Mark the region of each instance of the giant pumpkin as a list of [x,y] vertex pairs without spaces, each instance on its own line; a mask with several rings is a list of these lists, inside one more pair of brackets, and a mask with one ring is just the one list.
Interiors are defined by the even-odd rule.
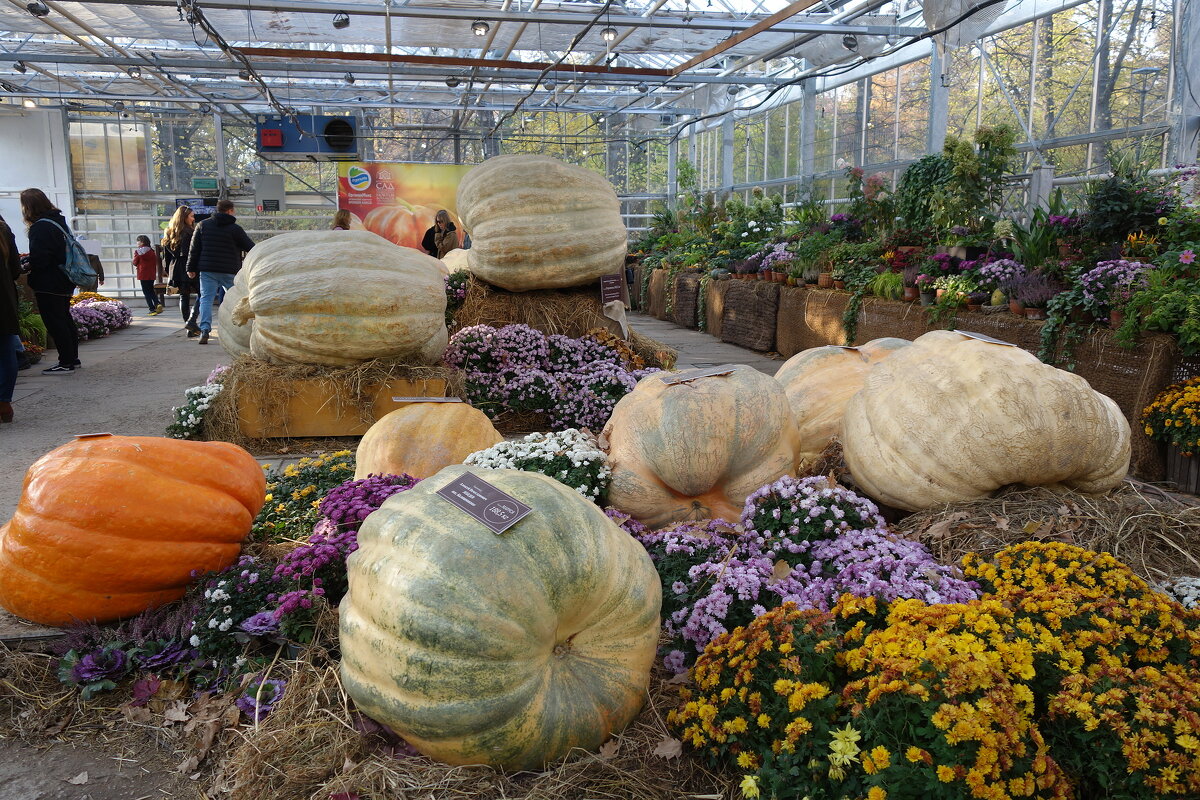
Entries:
[[470,170],[460,183],[456,203],[473,244],[467,255],[471,272],[487,282],[511,291],[569,287],[590,283],[604,275],[622,271],[627,248],[627,234],[614,188],[602,175],[548,156],[518,154],[497,156]]
[[702,370],[687,370],[669,375],[660,372],[643,378],[633,390],[619,401],[604,429],[612,473],[609,494],[611,504],[656,529],[674,522],[715,518],[739,520],[747,494],[795,470],[798,456],[799,434],[782,387],[770,377],[744,365],[727,365],[731,374],[669,385],[663,378],[687,378]]
[[858,347],[825,346],[813,348],[800,352],[784,363],[775,374],[775,379],[783,385],[800,433],[800,464],[814,463],[833,439],[839,435],[846,403],[861,387],[867,373],[872,366],[896,350],[909,344],[908,340],[882,337]]
[[246,451],[232,444],[147,437],[104,436],[74,440],[44,455],[28,469],[16,513],[0,530],[0,604],[17,616],[47,625],[65,625],[77,621],[110,622],[181,598],[193,572],[218,570],[232,564],[264,501],[265,481],[261,467]]
[[444,277],[439,260],[409,248],[399,247],[368,231],[341,231],[293,232],[279,235],[256,246],[246,259],[246,294],[232,314],[236,325],[255,320],[249,348],[253,357],[270,362],[348,366],[380,357],[434,364],[446,346]]
[[233,286],[227,290],[218,311],[217,322],[218,340],[225,352],[235,359],[241,356],[250,354],[250,341],[253,330],[253,319],[242,325],[236,324],[233,320],[233,314],[240,300],[244,297],[247,271],[241,269],[235,279]]
[[948,331],[932,331],[872,367],[861,390],[846,404],[841,440],[845,459],[856,484],[875,500],[897,508],[915,511],[983,497],[1004,485],[1063,486],[1085,492],[1101,492],[1120,484],[1128,470],[1130,455],[1130,425],[1114,401],[1092,389],[1084,378],[1043,363],[1025,350]]
[[358,549],[348,560],[349,592],[339,608],[342,683],[360,710],[398,732],[424,755],[453,764],[486,763],[514,770],[539,768],[577,748],[594,749],[633,719],[644,701],[659,634],[660,582],[644,548],[577,492],[541,474],[511,470],[476,470],[478,475],[534,510],[500,536],[434,493],[468,470],[456,465],[387,500],[358,530]]
[[355,478],[360,479],[372,474],[407,474],[424,479],[447,466],[461,464],[468,455],[499,443],[504,439],[484,413],[465,403],[424,402],[406,405],[390,412],[373,424],[360,441],[357,451]]

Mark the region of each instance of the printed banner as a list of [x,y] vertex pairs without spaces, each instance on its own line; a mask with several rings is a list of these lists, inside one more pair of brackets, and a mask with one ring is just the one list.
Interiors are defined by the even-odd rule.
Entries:
[[399,245],[420,250],[422,238],[427,230],[434,225],[434,218],[438,210],[446,209],[459,232],[460,246],[464,240],[462,226],[456,211],[455,199],[459,182],[472,166],[463,165],[402,163],[338,162],[338,208],[351,211],[351,228],[369,230]]

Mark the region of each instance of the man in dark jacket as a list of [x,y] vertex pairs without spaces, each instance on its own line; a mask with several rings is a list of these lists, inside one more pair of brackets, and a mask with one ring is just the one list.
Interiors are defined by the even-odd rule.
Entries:
[[20,260],[14,235],[4,219],[0,216],[0,423],[12,422],[13,418],[12,400],[18,369],[17,351],[20,346],[19,309],[15,283],[20,273]]
[[194,279],[199,274],[200,288],[199,312],[200,344],[208,344],[212,323],[212,310],[214,299],[219,288],[226,290],[230,289],[241,266],[243,254],[255,245],[245,232],[236,222],[233,202],[226,199],[217,203],[217,213],[197,226],[193,235],[188,260],[188,276]]
[[41,372],[46,375],[71,375],[79,365],[77,327],[70,314],[70,299],[76,288],[63,270],[70,230],[61,212],[40,189],[31,188],[21,191],[22,216],[28,225],[29,259],[30,268],[27,280],[28,286],[33,290],[40,315],[58,351],[59,363]]

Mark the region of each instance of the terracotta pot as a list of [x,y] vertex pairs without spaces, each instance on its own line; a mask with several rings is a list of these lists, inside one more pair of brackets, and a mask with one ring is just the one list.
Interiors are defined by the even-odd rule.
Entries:
[[921,306],[928,306],[933,305],[936,301],[936,295],[934,291],[931,290],[927,291],[920,291],[919,296]]
[[974,303],[968,303],[967,306],[968,311],[978,311],[982,308],[982,304]]
[[774,275],[775,282],[780,283],[786,283],[788,280],[788,276],[786,272],[782,272],[776,271]]
[[936,294],[936,298],[940,300],[944,295],[946,290],[942,288],[938,288],[935,290]]
[[846,285],[844,280],[838,280],[834,279],[833,282],[833,288],[836,290],[844,290]]
[[1026,307],[1024,310],[1024,314],[1027,319],[1036,320],[1044,320],[1048,318],[1044,308],[1040,308]]
[[763,280],[767,279],[766,277],[766,273],[762,271],[759,271],[756,276],[757,280]]
[[834,284],[832,273],[821,272],[818,277],[817,284],[818,288],[823,288],[825,289],[832,288]]
[[1123,310],[1113,309],[1109,313],[1109,327],[1114,329],[1118,328],[1123,324],[1124,316]]
[[905,286],[903,292],[903,300],[906,302],[914,302],[918,300],[920,293],[919,289],[915,286]]
[[1009,300],[1009,308],[1010,312],[1018,316],[1024,316],[1025,307],[1018,301],[1016,300]]

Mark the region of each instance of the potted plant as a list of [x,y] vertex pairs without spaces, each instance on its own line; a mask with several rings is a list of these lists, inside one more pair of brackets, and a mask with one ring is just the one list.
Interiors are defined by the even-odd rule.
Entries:
[[906,265],[902,273],[903,288],[902,299],[907,302],[914,302],[919,298],[920,290],[917,284],[918,277],[922,275],[920,263],[911,263]]
[[1170,386],[1158,395],[1152,403],[1143,410],[1141,420],[1147,435],[1152,439],[1165,444],[1167,451],[1167,480],[1177,485],[1182,491],[1194,494],[1200,493],[1200,460],[1196,443],[1200,438],[1200,377],[1196,377]]
[[846,267],[842,264],[838,264],[834,266],[829,274],[832,282],[832,288],[838,290],[844,290],[846,285],[845,281],[846,273]]
[[1017,283],[1015,288],[1016,298],[1024,310],[1024,315],[1027,319],[1042,320],[1048,319],[1045,309],[1049,302],[1058,292],[1057,288],[1053,285],[1048,277],[1040,273],[1032,273],[1027,275]]
[[[1097,318],[1110,318],[1114,307],[1122,306],[1132,295],[1136,291],[1146,286],[1148,282],[1148,271],[1154,268],[1151,264],[1125,259],[1098,262],[1095,267],[1079,275],[1078,283],[1082,293],[1082,308]],[[1120,324],[1120,311],[1118,310],[1118,325]]]
[[976,272],[981,289],[986,289],[992,292],[992,305],[1003,305],[1004,300],[998,298],[997,293],[1007,298],[1010,305],[1010,309],[1019,315],[1023,316],[1023,310],[1017,311],[1012,307],[1013,299],[1013,287],[1017,281],[1024,277],[1027,273],[1025,265],[1013,259],[1003,258],[988,262],[980,266]]
[[915,285],[918,290],[920,303],[923,306],[929,306],[934,304],[936,300],[936,290],[935,283],[937,279],[929,274],[921,273],[915,279]]

